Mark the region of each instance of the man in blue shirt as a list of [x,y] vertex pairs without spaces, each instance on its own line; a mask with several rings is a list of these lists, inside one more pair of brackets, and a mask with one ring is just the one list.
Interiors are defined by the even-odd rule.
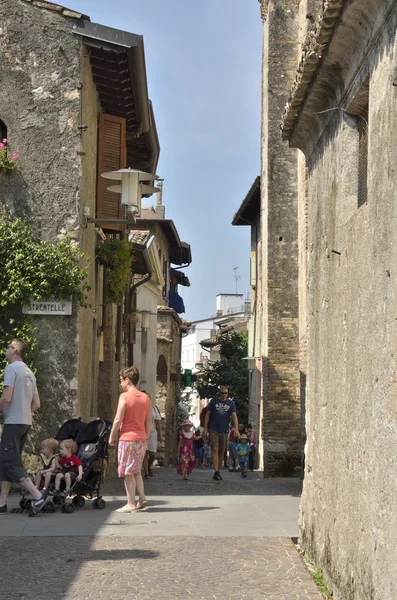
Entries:
[[211,400],[207,408],[204,425],[203,437],[206,437],[209,431],[209,438],[212,454],[212,458],[215,472],[213,478],[215,480],[222,480],[220,473],[220,468],[222,464],[224,453],[226,447],[229,430],[230,420],[232,419],[236,432],[238,433],[238,421],[234,402],[228,398],[228,386],[220,386],[219,390],[218,397]]

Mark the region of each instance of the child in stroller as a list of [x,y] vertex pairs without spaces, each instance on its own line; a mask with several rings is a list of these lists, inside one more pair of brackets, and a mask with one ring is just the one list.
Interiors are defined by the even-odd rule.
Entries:
[[[48,488],[51,480],[51,476],[53,472],[51,468],[55,465],[59,448],[59,442],[53,438],[49,438],[42,441],[41,446],[41,455],[43,463],[43,468],[36,473],[35,484],[38,489],[42,488],[44,493]],[[41,484],[44,483],[44,486]]]
[[[80,459],[76,455],[78,448],[77,443],[71,439],[66,439],[61,442],[60,447],[60,458],[57,458],[50,470],[54,474],[56,470],[55,483],[54,496],[62,494],[65,497],[69,496],[72,483],[81,481],[83,474],[83,465]],[[60,487],[63,479],[65,483],[65,488],[63,492],[60,491]]]

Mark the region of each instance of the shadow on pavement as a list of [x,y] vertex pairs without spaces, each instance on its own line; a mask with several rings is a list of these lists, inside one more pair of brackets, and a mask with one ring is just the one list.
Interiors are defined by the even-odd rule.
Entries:
[[[241,473],[230,473],[227,469],[220,471],[224,481],[214,481],[212,469],[195,469],[187,482],[178,476],[174,467],[164,468],[157,467],[153,469],[154,477],[145,481],[145,489],[148,499],[171,496],[221,496],[225,495],[232,496],[285,496],[300,497],[302,490],[302,481],[299,477],[281,478],[264,478],[262,472],[257,471],[253,473],[249,472],[246,479],[241,478]],[[108,478],[105,483],[104,494],[109,495],[124,495],[124,488],[122,480],[115,478]]]

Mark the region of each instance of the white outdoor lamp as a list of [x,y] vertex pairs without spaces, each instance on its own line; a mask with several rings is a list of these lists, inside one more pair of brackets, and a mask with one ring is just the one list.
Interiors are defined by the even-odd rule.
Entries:
[[157,175],[152,174],[133,169],[121,169],[117,171],[102,173],[101,176],[106,179],[117,180],[120,184],[111,186],[107,188],[109,191],[121,194],[121,205],[127,207],[127,220],[130,216],[134,223],[141,211],[141,201],[142,195],[160,192],[160,188],[141,183],[144,181],[153,181],[159,178]]
[[150,326],[150,311],[141,311],[141,319],[142,330],[148,330]]

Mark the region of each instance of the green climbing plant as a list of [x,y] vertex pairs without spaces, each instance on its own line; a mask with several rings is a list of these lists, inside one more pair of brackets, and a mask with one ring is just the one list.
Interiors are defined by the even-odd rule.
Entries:
[[[0,213],[0,351],[5,348],[13,337],[22,337],[30,345],[30,352],[26,360],[31,369],[35,372],[34,357],[37,343],[36,330],[28,316],[22,314],[22,304],[27,303],[32,296],[36,301],[45,298],[73,298],[83,307],[87,307],[87,299],[86,292],[90,289],[87,283],[87,268],[79,266],[79,262],[84,256],[80,250],[71,246],[65,241],[53,244],[43,240],[36,240],[28,224],[18,218],[12,217],[5,208]],[[4,358],[0,358],[0,381],[2,381],[6,363]]]
[[121,240],[117,239],[108,238],[100,245],[97,252],[98,260],[106,269],[105,281],[107,297],[108,302],[118,304],[123,300],[125,288],[132,263],[131,244],[125,239]]
[[18,218],[13,218],[4,210],[0,215],[0,314],[7,314],[11,305],[20,305],[27,302],[32,295],[37,301],[46,298],[62,298],[73,297],[82,306],[86,306],[86,292],[90,289],[86,281],[88,269],[79,267],[79,261],[84,255],[79,249],[72,247],[66,240],[55,244],[42,240],[38,242],[34,239],[29,225]]

